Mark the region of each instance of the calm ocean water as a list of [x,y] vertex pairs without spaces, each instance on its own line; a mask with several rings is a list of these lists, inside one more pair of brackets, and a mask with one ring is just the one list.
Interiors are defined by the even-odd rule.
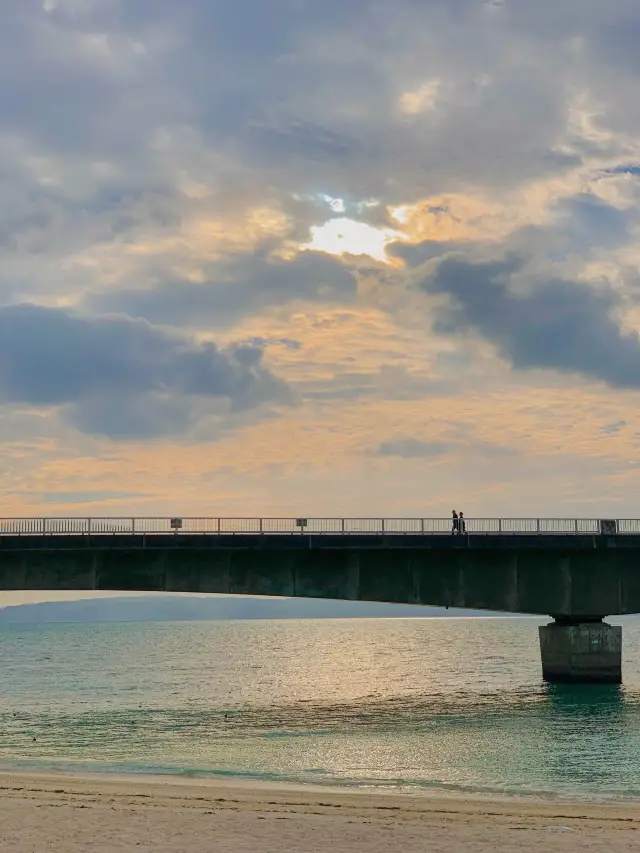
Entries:
[[13,625],[0,628],[0,766],[5,768],[222,775],[321,783],[596,797],[639,797],[640,791],[640,619],[624,619],[624,687],[548,687],[541,682],[537,627],[543,619],[411,619],[56,625]]

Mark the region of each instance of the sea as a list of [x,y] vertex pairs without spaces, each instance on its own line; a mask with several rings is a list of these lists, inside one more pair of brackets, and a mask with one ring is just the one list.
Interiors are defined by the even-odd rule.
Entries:
[[417,618],[12,625],[0,626],[0,769],[239,778],[377,789],[434,790],[580,799],[632,799],[640,797],[640,618],[623,619],[623,686],[548,686],[541,679],[537,626],[549,620],[524,618]]

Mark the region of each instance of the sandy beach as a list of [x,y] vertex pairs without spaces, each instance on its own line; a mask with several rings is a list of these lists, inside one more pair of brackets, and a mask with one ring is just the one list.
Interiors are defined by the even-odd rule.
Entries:
[[0,774],[0,850],[15,853],[72,853],[130,851],[152,851],[156,853],[182,853],[298,851],[302,853],[357,851],[457,851],[582,851],[629,851],[640,845],[640,804],[588,804],[520,798],[489,798],[440,794],[377,793],[230,781],[176,780],[172,778],[118,779],[85,776]]

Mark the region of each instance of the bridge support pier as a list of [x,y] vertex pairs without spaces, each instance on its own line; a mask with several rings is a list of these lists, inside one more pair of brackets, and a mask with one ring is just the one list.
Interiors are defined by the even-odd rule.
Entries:
[[621,683],[621,662],[622,628],[618,626],[612,626],[602,621],[602,617],[555,617],[554,622],[539,627],[543,677],[546,681],[554,683]]

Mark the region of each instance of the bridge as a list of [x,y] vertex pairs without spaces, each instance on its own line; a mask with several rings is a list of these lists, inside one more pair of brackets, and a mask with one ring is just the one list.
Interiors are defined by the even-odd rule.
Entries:
[[136,590],[288,596],[394,602],[519,613],[551,615],[553,622],[539,628],[543,677],[551,682],[621,682],[621,628],[604,623],[605,616],[640,612],[640,519],[469,518],[459,531],[452,531],[452,518],[113,518],[0,518],[0,590]]

